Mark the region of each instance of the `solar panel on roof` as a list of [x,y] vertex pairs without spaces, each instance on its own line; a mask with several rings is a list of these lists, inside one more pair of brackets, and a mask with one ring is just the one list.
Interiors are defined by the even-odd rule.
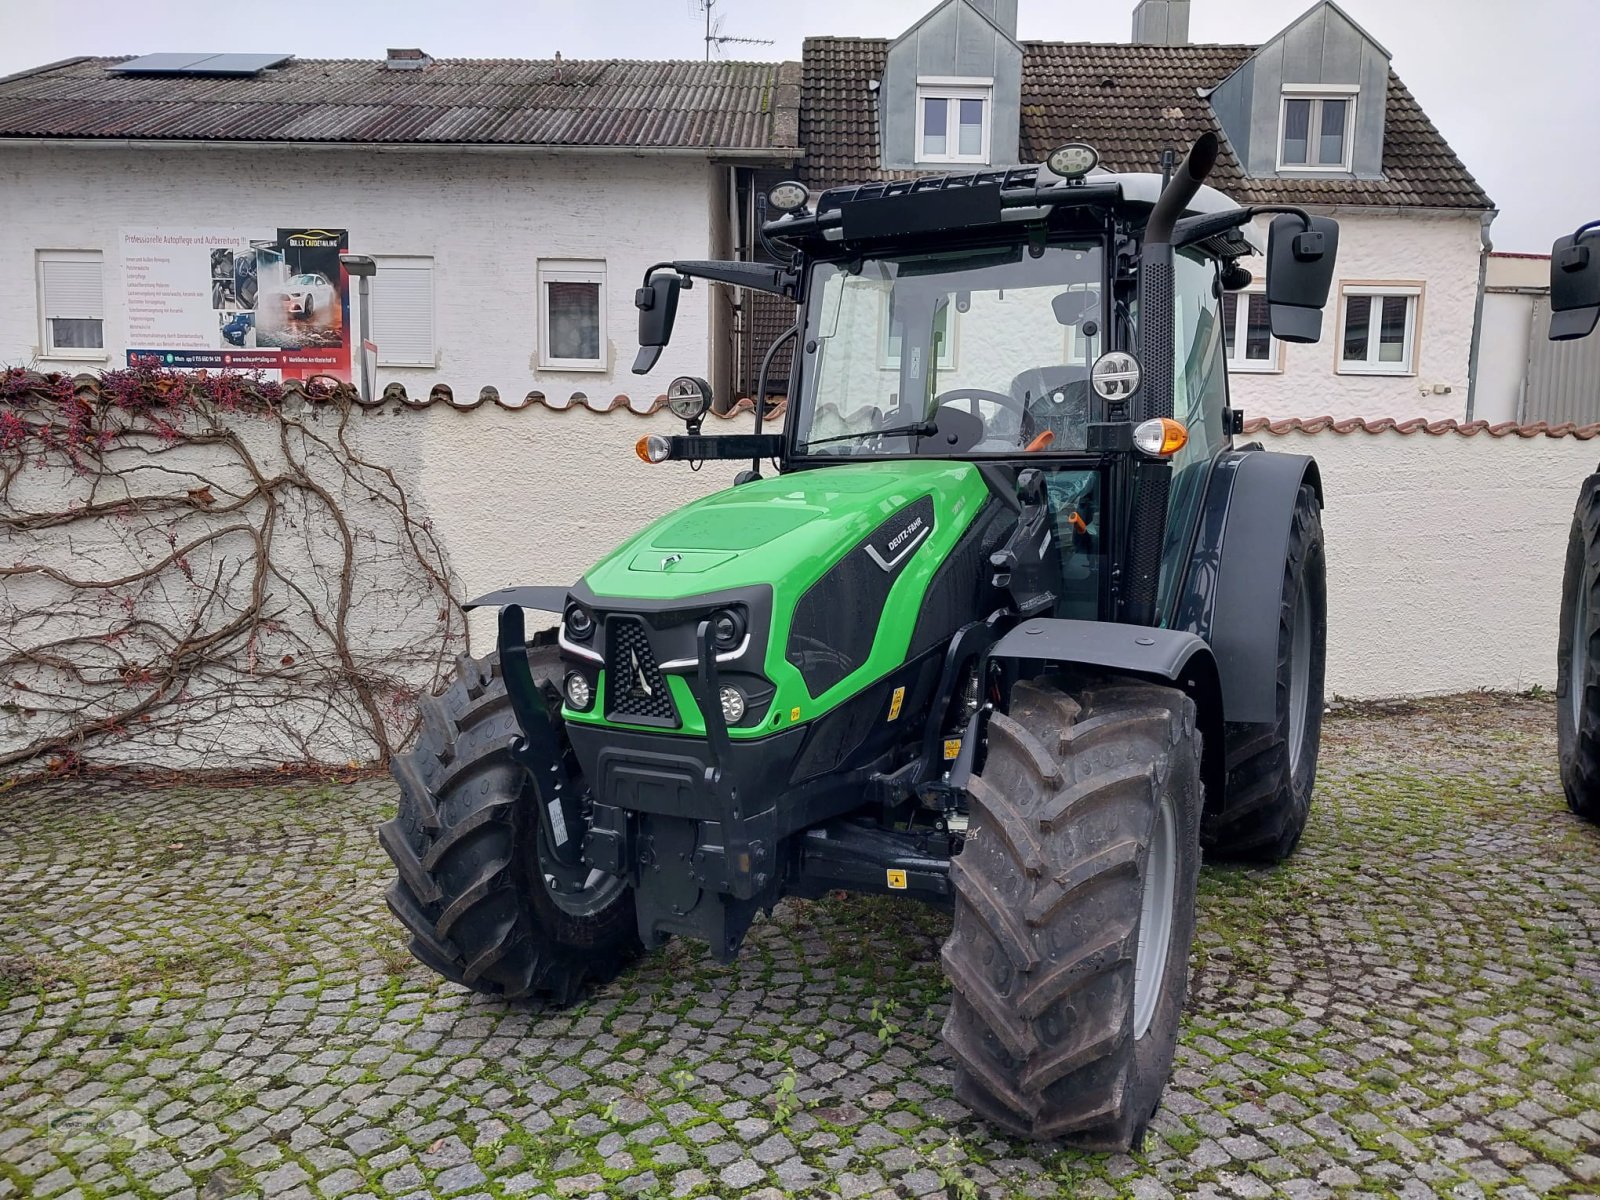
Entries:
[[118,73],[250,76],[288,61],[292,58],[292,54],[234,53],[227,54],[205,53],[153,53],[111,66],[108,70]]

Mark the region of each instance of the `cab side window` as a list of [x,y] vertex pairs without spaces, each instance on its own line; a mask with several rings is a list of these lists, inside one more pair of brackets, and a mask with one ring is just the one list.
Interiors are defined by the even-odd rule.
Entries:
[[1179,251],[1174,260],[1174,415],[1188,430],[1188,443],[1175,455],[1158,596],[1158,611],[1165,612],[1183,572],[1212,459],[1227,440],[1222,413],[1227,404],[1226,350],[1216,262],[1193,252]]

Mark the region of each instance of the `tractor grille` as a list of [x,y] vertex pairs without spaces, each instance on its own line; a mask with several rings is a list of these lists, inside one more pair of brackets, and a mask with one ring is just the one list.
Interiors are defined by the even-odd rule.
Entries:
[[658,667],[643,623],[635,617],[612,617],[607,626],[607,717],[615,719],[644,719],[651,723],[677,724],[677,715],[665,680]]

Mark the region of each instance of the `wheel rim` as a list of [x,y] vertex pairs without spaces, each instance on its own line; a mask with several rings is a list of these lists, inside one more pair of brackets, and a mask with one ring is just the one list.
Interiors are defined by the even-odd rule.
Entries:
[[538,844],[541,872],[546,894],[553,905],[568,916],[579,918],[591,917],[604,910],[615,901],[627,885],[623,878],[595,869],[590,870],[581,885],[575,889],[564,884],[550,871],[542,870],[543,864],[554,861],[554,856],[548,852],[548,841],[542,823],[538,830]]
[[1568,687],[1572,721],[1574,730],[1581,728],[1585,685],[1587,676],[1588,639],[1586,633],[1588,622],[1588,592],[1580,575],[1574,607],[1573,622],[1571,632],[1571,652]]
[[1291,775],[1297,771],[1302,752],[1308,715],[1311,673],[1312,619],[1309,574],[1303,570],[1298,589],[1291,647],[1290,678],[1290,721],[1288,754]]
[[1152,1024],[1161,995],[1172,931],[1177,874],[1176,818],[1171,797],[1162,797],[1148,853],[1141,907],[1140,928],[1135,964],[1133,1032],[1135,1040],[1143,1039]]
[[589,917],[607,908],[620,894],[626,884],[622,878],[597,870],[591,870],[582,887],[577,891],[557,890],[557,882],[553,876],[548,874],[544,876],[547,894],[553,905],[566,914],[575,917]]

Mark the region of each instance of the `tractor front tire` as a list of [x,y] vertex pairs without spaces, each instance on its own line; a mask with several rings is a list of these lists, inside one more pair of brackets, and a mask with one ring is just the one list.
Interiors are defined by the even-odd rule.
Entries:
[[[489,995],[566,1005],[578,997],[586,980],[607,981],[640,952],[632,893],[618,878],[593,873],[585,889],[559,896],[539,865],[540,830],[534,789],[510,749],[519,731],[496,655],[479,660],[461,656],[457,678],[444,693],[421,702],[422,727],[415,749],[394,758],[390,769],[400,786],[398,816],[379,827],[379,840],[398,872],[386,895],[390,909],[410,933],[412,955],[443,977]],[[559,709],[560,661],[554,646],[529,648],[531,671],[554,713]],[[577,766],[568,750],[568,769],[576,775]]]
[[1307,825],[1316,774],[1323,711],[1326,644],[1326,573],[1320,507],[1312,487],[1301,486],[1293,514],[1285,565],[1277,631],[1276,719],[1270,724],[1230,724],[1227,728],[1227,760],[1230,765],[1225,796],[1216,798],[1202,830],[1207,853],[1226,859],[1274,863],[1290,856]]
[[1569,536],[1561,600],[1556,697],[1560,775],[1567,803],[1575,815],[1600,823],[1600,664],[1594,655],[1600,633],[1600,474],[1586,479],[1576,507]]
[[1193,934],[1202,796],[1200,739],[1193,702],[1181,691],[1144,682],[1102,679],[1065,691],[1042,680],[1014,686],[1008,713],[991,716],[986,761],[969,786],[973,803],[965,846],[951,866],[956,900],[954,927],[941,956],[954,991],[943,1039],[956,1060],[955,1095],[978,1115],[1016,1136],[1062,1140],[1091,1151],[1138,1147],[1171,1073]]

